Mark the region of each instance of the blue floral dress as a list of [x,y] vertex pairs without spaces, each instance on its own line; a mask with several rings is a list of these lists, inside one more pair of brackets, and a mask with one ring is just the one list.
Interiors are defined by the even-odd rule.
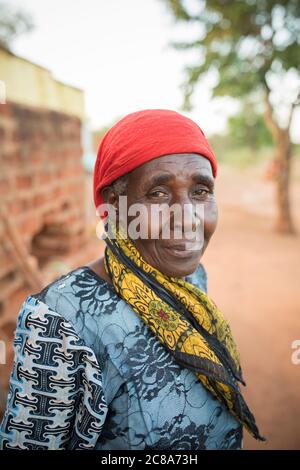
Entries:
[[[19,314],[14,344],[15,356],[6,411],[0,429],[0,448],[27,449],[160,449],[167,450],[240,449],[242,445],[242,427],[229,413],[226,408],[205,389],[192,372],[180,366],[158,341],[150,330],[126,302],[117,295],[113,288],[88,267],[83,266],[63,276],[36,295],[29,296],[23,304]],[[206,291],[206,275],[203,266],[199,265],[198,270],[186,279]]]

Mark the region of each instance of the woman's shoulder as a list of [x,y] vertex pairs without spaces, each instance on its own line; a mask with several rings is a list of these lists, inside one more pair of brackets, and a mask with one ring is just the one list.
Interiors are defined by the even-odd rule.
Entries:
[[95,271],[88,266],[81,266],[67,273],[50,283],[39,292],[29,296],[36,301],[44,304],[51,310],[59,314],[66,320],[71,322],[78,330],[83,327],[88,317],[95,317],[99,318],[102,314],[112,314],[116,309],[120,299],[111,285],[97,275]]
[[[36,313],[45,311],[54,312],[64,320],[72,324],[77,334],[89,343],[95,340],[95,336],[100,337],[103,330],[112,324],[117,325],[123,323],[123,318],[124,302],[117,294],[112,285],[99,276],[95,270],[88,265],[77,268],[63,275],[46,286],[39,292],[31,295],[25,302],[29,307],[22,310],[25,311],[32,309],[34,303]],[[202,264],[199,265],[195,272],[185,278],[187,281],[192,283],[207,293],[207,277],[206,272]],[[129,326],[130,312],[127,311],[126,318]],[[130,323],[134,324],[134,320]]]
[[[114,310],[121,299],[117,294],[112,285],[105,280],[89,265],[83,265],[63,275],[46,286],[39,292],[31,295],[31,297],[45,304],[51,309],[68,317],[69,321],[76,312],[76,315],[88,313],[92,315],[111,314]],[[195,272],[185,278],[187,281],[192,283],[207,293],[207,274],[204,266],[200,263]]]

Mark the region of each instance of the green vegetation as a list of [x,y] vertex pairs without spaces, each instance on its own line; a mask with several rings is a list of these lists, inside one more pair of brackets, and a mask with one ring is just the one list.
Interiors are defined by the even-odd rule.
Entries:
[[33,21],[31,17],[27,12],[21,11],[11,7],[10,2],[0,2],[0,46],[5,48],[10,49],[13,42],[16,38],[20,36],[33,30],[34,26]]
[[[214,79],[213,96],[230,96],[239,100],[249,99],[253,102],[264,106],[264,121],[271,133],[274,144],[276,165],[277,202],[278,212],[276,227],[281,233],[294,233],[294,227],[290,210],[289,191],[291,150],[290,127],[295,108],[300,102],[300,87],[288,91],[285,95],[286,118],[283,124],[279,119],[277,110],[272,99],[272,88],[276,80],[281,82],[287,75],[293,83],[300,83],[300,0],[235,0],[193,0],[164,0],[176,21],[186,24],[198,33],[192,40],[180,41],[173,44],[176,49],[193,51],[197,60],[185,67],[185,79],[183,85],[184,104],[186,109],[191,108],[194,91],[201,80],[208,74]],[[266,135],[257,134],[261,130],[258,121],[254,127],[257,136],[265,141]],[[242,123],[236,120],[233,126],[241,128]],[[249,134],[243,136],[237,135],[238,140],[248,138]]]

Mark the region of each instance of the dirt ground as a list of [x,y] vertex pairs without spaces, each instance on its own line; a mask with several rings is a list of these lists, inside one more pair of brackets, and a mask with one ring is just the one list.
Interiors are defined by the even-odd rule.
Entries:
[[[203,262],[208,272],[209,294],[216,302],[230,323],[240,350],[244,376],[247,383],[244,393],[249,404],[256,417],[261,433],[268,438],[267,443],[258,443],[245,432],[244,449],[300,449],[300,365],[293,365],[291,360],[293,340],[300,339],[300,159],[298,158],[292,189],[293,212],[298,229],[298,236],[280,236],[273,231],[274,215],[273,184],[263,180],[263,168],[257,168],[243,172],[225,167],[221,167],[217,181],[217,196],[220,210],[218,228],[203,258]],[[103,245],[93,234],[93,209],[89,206],[89,218],[91,229],[91,239],[89,245],[74,256],[65,258],[59,269],[64,271],[91,261],[102,253]],[[15,317],[21,302],[28,291],[24,290],[17,296],[11,311],[11,319]],[[9,366],[2,368],[2,385],[6,385]],[[53,265],[45,273],[45,278],[53,276]],[[89,186],[88,196],[91,200],[91,187]]]
[[[256,417],[262,434],[268,439],[267,443],[257,442],[245,433],[245,449],[300,449],[300,365],[292,365],[291,356],[293,351],[291,344],[296,339],[300,339],[300,235],[295,237],[278,235],[272,231],[274,218],[273,185],[262,180],[262,171],[258,169],[244,173],[236,173],[226,168],[221,168],[217,185],[217,194],[220,210],[219,226],[203,258],[208,274],[209,295],[214,299],[230,322],[240,350],[243,369],[247,386],[244,390],[245,396]],[[292,188],[293,213],[300,233],[300,182],[298,165]]]

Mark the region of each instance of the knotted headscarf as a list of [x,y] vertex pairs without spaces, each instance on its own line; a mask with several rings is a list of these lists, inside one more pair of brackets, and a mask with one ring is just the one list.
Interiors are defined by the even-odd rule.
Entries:
[[185,153],[195,153],[201,155],[210,161],[214,178],[217,173],[217,163],[213,152],[203,132],[195,122],[179,113],[171,110],[157,109],[150,109],[132,113],[126,116],[115,124],[104,136],[99,147],[94,172],[94,200],[97,208],[104,202],[100,191],[118,178],[126,174],[141,165],[151,160],[165,155]]
[[225,406],[228,410],[250,433],[255,439],[266,440],[260,434],[256,424],[255,419],[241,393],[239,383],[244,384],[238,351],[229,325],[216,305],[204,292],[192,284],[179,278],[167,276],[146,262],[129,238],[117,231],[115,227],[111,225],[110,232],[114,237],[107,236],[105,240],[107,245],[105,252],[105,267],[119,296],[124,299],[148,326],[157,338],[178,363],[195,373],[202,385]]

